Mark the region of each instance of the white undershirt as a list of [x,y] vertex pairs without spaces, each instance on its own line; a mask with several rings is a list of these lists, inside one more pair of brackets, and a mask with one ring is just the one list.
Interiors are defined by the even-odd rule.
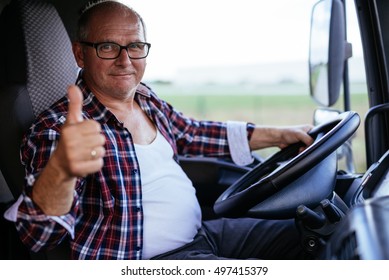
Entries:
[[154,141],[148,145],[135,145],[135,149],[140,167],[142,186],[142,198],[144,215],[143,250],[143,259],[148,259],[156,255],[175,249],[192,241],[201,225],[201,211],[195,194],[195,190],[192,183],[182,169],[173,158],[173,149],[157,129],[157,135]]

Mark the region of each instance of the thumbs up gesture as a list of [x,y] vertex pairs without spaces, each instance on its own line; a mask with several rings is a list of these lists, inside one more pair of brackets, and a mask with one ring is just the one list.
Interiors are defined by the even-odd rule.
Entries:
[[93,120],[83,120],[82,113],[83,97],[80,89],[76,86],[70,86],[68,89],[68,96],[69,104],[67,118],[62,130],[61,135],[56,152],[56,156],[60,158],[59,163],[69,178],[72,177],[83,177],[89,174],[99,171],[103,165],[103,158],[105,154],[104,144],[105,142],[105,138],[101,133],[101,127],[99,123]]
[[83,97],[81,92],[79,88],[76,86],[70,86],[68,89],[68,98],[69,102],[67,120],[67,124],[74,124],[79,123],[83,121],[82,114]]
[[76,86],[69,86],[68,91],[69,107],[66,121],[61,131],[61,135],[57,147],[35,183],[32,193],[32,198],[42,211],[48,215],[52,215],[57,216],[65,214],[71,209],[73,198],[74,189],[77,177],[84,177],[89,174],[99,171],[103,165],[103,158],[105,154],[104,144],[106,139],[101,133],[101,127],[99,123],[93,120],[84,120],[82,116],[82,107],[83,97],[80,89]]

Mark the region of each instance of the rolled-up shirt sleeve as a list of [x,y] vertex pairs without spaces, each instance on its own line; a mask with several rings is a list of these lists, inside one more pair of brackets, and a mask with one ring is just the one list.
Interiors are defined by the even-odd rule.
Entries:
[[251,136],[253,128],[252,124],[249,124],[245,122],[233,121],[227,121],[227,135],[228,143],[232,159],[234,163],[240,166],[244,166],[252,163],[254,159],[252,156],[251,151],[249,145],[249,140]]
[[52,216],[44,214],[41,210],[27,194],[23,192],[16,201],[4,214],[4,218],[15,223],[21,239],[31,250],[36,252],[41,250],[43,248],[51,248],[56,246],[64,237],[68,235],[72,238],[74,238],[76,215],[78,208],[77,191],[74,192],[75,199],[70,212],[64,215],[58,216]]

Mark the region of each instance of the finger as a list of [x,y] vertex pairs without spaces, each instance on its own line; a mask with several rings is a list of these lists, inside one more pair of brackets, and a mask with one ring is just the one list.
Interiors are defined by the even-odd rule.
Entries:
[[83,121],[82,115],[83,97],[81,91],[78,86],[73,85],[68,87],[68,98],[69,102],[68,109],[68,113],[66,123],[69,124],[73,124],[78,123]]
[[[72,139],[67,135],[62,138],[63,142],[61,146],[67,158],[71,161],[75,161],[90,160],[92,159],[90,155],[93,149],[98,149],[104,152],[105,137],[100,134],[96,134],[98,135],[93,134],[81,136],[78,134],[73,133],[73,134],[69,133],[69,135],[75,135]],[[106,153],[102,152],[97,153],[102,156]]]
[[77,137],[75,136],[78,135],[81,137],[88,135],[100,135],[101,133],[101,126],[97,121],[88,119],[83,119],[83,121],[76,126],[67,126],[66,129],[68,134],[70,134],[71,138]]
[[309,125],[308,125],[304,127],[303,126],[303,130],[304,132],[302,136],[303,139],[302,140],[306,145],[307,146],[311,145],[314,141],[314,139],[307,133],[314,127]]
[[84,139],[88,144],[88,147],[97,147],[99,146],[104,147],[105,141],[106,140],[104,136],[101,134],[96,134],[98,135],[93,135],[85,136]]
[[84,177],[90,174],[100,171],[103,166],[104,162],[103,163],[103,158],[99,158],[95,160],[81,161],[80,161],[70,166],[71,173],[75,176]]
[[99,146],[94,148],[93,148],[88,151],[85,157],[87,161],[88,160],[96,160],[100,158],[103,158],[105,154],[105,150],[104,147]]

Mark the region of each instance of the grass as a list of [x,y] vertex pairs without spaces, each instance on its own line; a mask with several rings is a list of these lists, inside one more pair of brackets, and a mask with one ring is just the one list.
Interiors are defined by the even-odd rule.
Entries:
[[[152,87],[160,96],[186,115],[199,119],[204,119],[220,121],[233,120],[238,120],[252,122],[257,124],[282,126],[287,125],[294,125],[313,122],[313,114],[315,109],[319,107],[312,99],[308,93],[293,94],[274,91],[272,95],[266,94],[256,94],[257,90],[254,88],[248,88],[228,86],[216,87],[218,86],[202,86],[189,89],[168,85],[158,85]],[[364,127],[362,121],[361,124],[353,140],[354,161],[357,172],[365,172],[366,168],[365,160]],[[351,97],[351,109],[359,113],[362,120],[368,107],[366,94],[353,94]],[[265,157],[274,152],[276,149],[266,149],[258,152]],[[335,104],[334,108],[341,109],[342,105],[342,99]]]

